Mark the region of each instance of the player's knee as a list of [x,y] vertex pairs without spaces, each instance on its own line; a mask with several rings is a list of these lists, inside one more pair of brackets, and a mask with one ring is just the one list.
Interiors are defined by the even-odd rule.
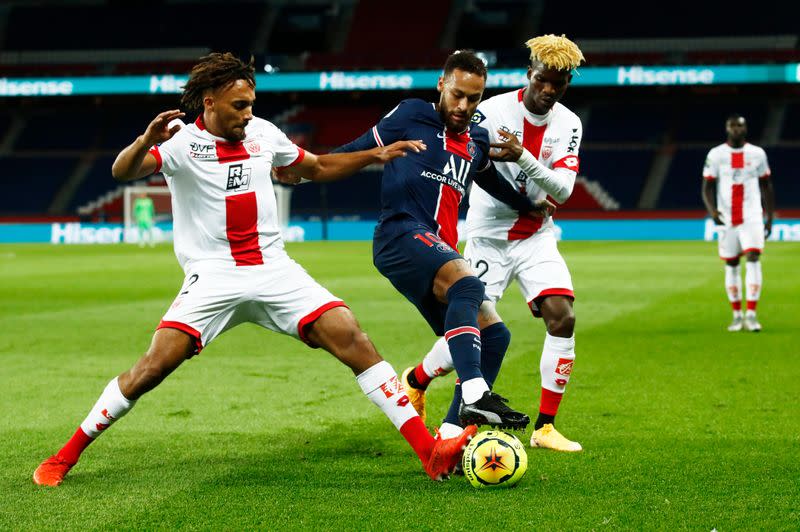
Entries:
[[574,332],[576,318],[574,311],[570,305],[556,315],[550,318],[547,323],[547,328],[548,332],[551,336],[568,337],[572,336]]
[[733,267],[738,266],[740,261],[738,257],[733,259],[728,259],[726,260],[726,264]]
[[747,253],[747,261],[750,262],[755,262],[759,261],[760,257],[760,252],[756,251],[751,251]]
[[458,280],[447,290],[447,299],[449,303],[456,301],[468,301],[473,302],[480,307],[483,300],[485,288],[482,282],[475,275],[469,275]]

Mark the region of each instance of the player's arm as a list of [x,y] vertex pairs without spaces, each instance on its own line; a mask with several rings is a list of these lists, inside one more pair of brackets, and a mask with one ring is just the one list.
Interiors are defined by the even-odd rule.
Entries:
[[142,178],[155,172],[158,166],[158,162],[155,156],[148,151],[155,145],[169,140],[181,128],[180,123],[169,128],[169,123],[173,120],[183,117],[184,113],[179,110],[170,110],[159,114],[148,126],[144,134],[139,136],[135,141],[120,152],[112,166],[112,175],[117,181],[124,182]]
[[720,212],[717,210],[716,199],[716,179],[704,178],[702,188],[702,198],[707,211],[709,215],[717,225],[722,225],[723,223],[720,216]]
[[527,213],[539,216],[551,216],[555,211],[555,205],[547,200],[533,201],[526,195],[520,193],[507,181],[498,174],[495,167],[492,163],[487,161],[487,166],[482,170],[475,173],[474,180],[481,188],[495,198],[521,213]]
[[[371,164],[384,164],[398,157],[405,157],[409,151],[419,153],[427,148],[422,140],[411,140],[409,141],[398,141],[386,146],[380,146],[369,149],[345,153],[333,153],[322,155],[316,155],[307,151],[301,162],[291,167],[290,173],[307,180],[317,182],[328,182],[337,180],[347,177]],[[283,171],[278,169],[279,176]]]
[[768,238],[771,233],[774,215],[774,190],[771,178],[769,177],[764,177],[759,180],[762,204],[763,208],[766,213],[765,228],[765,234]]
[[565,202],[571,194],[575,183],[576,172],[568,169],[559,168],[554,170],[547,168],[538,161],[535,156],[522,146],[516,136],[498,128],[497,133],[504,142],[493,143],[489,146],[500,150],[489,154],[492,160],[503,162],[515,162],[538,186],[559,203]]

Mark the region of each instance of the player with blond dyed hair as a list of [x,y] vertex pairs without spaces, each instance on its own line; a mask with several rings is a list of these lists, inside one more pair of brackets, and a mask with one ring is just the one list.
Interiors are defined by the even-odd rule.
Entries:
[[[571,373],[575,355],[573,287],[569,271],[558,250],[552,217],[521,215],[488,194],[478,186],[473,186],[467,220],[467,242],[464,254],[486,287],[486,296],[494,302],[498,301],[512,280],[516,279],[533,316],[543,318],[547,331],[540,361],[541,397],[538,416],[531,439],[531,446],[564,451],[581,451],[581,445],[564,437],[554,428],[554,420]],[[569,85],[574,71],[585,59],[577,45],[564,36],[544,35],[526,41],[530,54],[527,87],[490,98],[480,104],[472,120],[488,129],[494,151],[491,156],[500,175],[534,202],[549,197],[563,204],[571,195],[579,166],[578,152],[582,135],[582,126],[579,118],[559,102]],[[433,378],[451,372],[452,363],[447,344],[440,338],[419,366],[404,371],[403,380],[412,403],[424,419],[426,388]],[[456,414],[460,396],[460,385],[456,383],[453,403],[440,429],[444,437],[460,433],[462,429]],[[481,361],[484,374],[497,374],[503,358]],[[491,337],[490,326],[481,335]]]

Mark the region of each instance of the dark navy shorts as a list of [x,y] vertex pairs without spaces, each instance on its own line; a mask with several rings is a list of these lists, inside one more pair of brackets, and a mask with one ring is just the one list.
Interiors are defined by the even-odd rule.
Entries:
[[377,230],[373,244],[373,263],[383,276],[416,307],[429,324],[437,336],[444,335],[444,323],[447,305],[439,302],[433,294],[433,282],[437,272],[446,263],[455,259],[463,258],[458,252],[440,239],[433,231],[425,227],[416,227],[404,232],[386,235]]

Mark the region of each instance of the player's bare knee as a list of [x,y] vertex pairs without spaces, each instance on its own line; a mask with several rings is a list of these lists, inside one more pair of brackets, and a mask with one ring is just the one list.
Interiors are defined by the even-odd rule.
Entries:
[[502,321],[502,319],[497,312],[494,303],[488,300],[484,300],[479,309],[478,320],[479,329],[482,330],[494,324]]
[[576,318],[573,309],[570,307],[566,307],[563,311],[549,318],[546,323],[548,332],[551,336],[565,337],[565,338],[573,336]]

